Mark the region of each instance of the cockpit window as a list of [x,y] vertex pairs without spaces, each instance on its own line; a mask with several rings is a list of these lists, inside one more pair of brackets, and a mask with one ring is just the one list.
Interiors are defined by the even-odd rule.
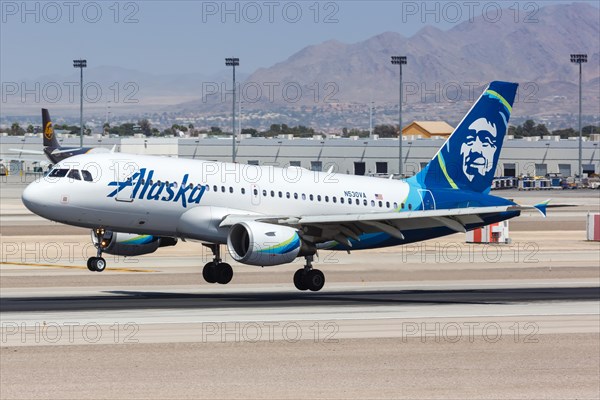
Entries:
[[55,169],[50,172],[49,177],[52,177],[61,178],[66,176],[69,170],[67,169]]
[[83,180],[85,181],[92,182],[93,180],[92,176],[90,172],[86,170],[82,170],[81,172],[83,176]]
[[71,169],[68,174],[67,177],[71,179],[77,180],[81,180],[81,176],[79,172],[79,170],[73,169]]

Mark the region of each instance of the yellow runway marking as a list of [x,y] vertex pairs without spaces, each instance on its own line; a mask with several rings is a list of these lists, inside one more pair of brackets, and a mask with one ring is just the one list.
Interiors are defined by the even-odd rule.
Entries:
[[[49,267],[69,269],[78,269],[87,270],[87,267],[80,266],[76,265],[68,265],[52,264],[30,263],[5,262],[0,262],[0,265],[13,265],[22,266],[45,267]],[[127,268],[107,268],[106,270],[114,271],[119,272],[149,272],[147,273],[157,272],[157,271],[145,269]]]

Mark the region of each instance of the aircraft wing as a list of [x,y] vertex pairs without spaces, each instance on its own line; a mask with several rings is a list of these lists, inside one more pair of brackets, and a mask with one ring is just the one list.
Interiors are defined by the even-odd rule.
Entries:
[[[1,160],[6,162],[17,161],[27,161],[40,163],[40,165],[48,165],[50,164],[46,157],[42,155],[42,156],[37,157],[33,155],[32,156],[28,156],[14,155],[15,156],[2,157],[0,158]],[[38,154],[36,153],[30,153],[33,154]]]
[[41,165],[45,166],[50,164],[44,152],[40,150],[20,149],[15,149],[13,148],[8,151],[15,154],[7,157],[0,157],[4,162],[19,161],[17,162],[23,161],[36,162]]
[[10,152],[17,153],[33,154],[40,155],[44,156],[45,154],[43,151],[39,150],[21,149],[9,149]]
[[547,201],[534,206],[511,205],[432,210],[421,210],[402,212],[363,213],[326,215],[288,216],[247,215],[228,215],[220,222],[220,227],[231,226],[241,222],[254,221],[294,227],[310,232],[312,227],[318,229],[315,239],[319,241],[334,240],[349,245],[349,239],[357,240],[362,233],[369,233],[384,232],[393,237],[403,240],[402,229],[445,226],[457,232],[466,232],[466,225],[483,223],[483,216],[507,212],[537,210],[545,216]]

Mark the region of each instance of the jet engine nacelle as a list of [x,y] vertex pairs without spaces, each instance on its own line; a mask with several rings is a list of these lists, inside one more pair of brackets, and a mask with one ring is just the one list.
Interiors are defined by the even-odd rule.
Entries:
[[[150,235],[142,235],[126,233],[106,231],[100,244],[102,251],[109,254],[124,256],[137,256],[155,252],[159,247],[172,246],[176,244],[177,239],[168,237],[158,237]],[[98,244],[97,237],[92,230],[92,240],[94,244]]]
[[230,229],[227,240],[227,247],[232,258],[239,262],[246,264],[260,266],[270,266],[284,264],[292,262],[296,257],[315,253],[314,247],[303,242],[296,229],[288,227],[252,221],[236,223]]

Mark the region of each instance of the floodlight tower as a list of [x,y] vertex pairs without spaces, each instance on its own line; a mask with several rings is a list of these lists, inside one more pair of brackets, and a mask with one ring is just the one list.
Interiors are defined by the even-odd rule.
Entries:
[[391,63],[394,65],[399,65],[399,82],[400,80],[399,89],[399,173],[402,178],[404,174],[403,170],[402,153],[402,95],[403,91],[402,78],[402,66],[407,64],[407,56],[391,56]]
[[587,62],[587,54],[571,54],[570,56],[571,62],[579,65],[579,121],[578,125],[579,131],[579,167],[578,172],[580,180],[583,174],[582,167],[582,64]]
[[239,58],[226,58],[225,60],[226,66],[230,66],[233,67],[233,94],[232,117],[232,162],[236,162],[236,153],[235,149],[236,145],[235,120],[236,102],[236,92],[235,71],[235,67],[239,65]]
[[73,68],[80,68],[80,147],[83,147],[83,136],[84,132],[83,123],[83,68],[87,68],[87,60],[83,59],[73,60]]
[[369,139],[372,139],[373,137],[373,113],[374,103],[375,102],[371,101],[369,107]]

